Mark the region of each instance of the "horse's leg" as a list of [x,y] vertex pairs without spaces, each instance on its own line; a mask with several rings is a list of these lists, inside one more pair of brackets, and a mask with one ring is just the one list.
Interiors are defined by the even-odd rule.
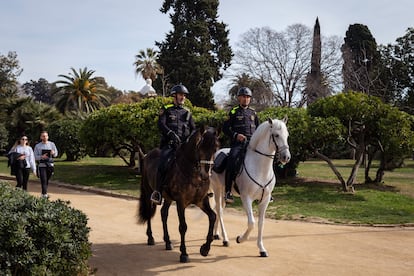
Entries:
[[265,213],[269,203],[269,200],[262,200],[258,206],[259,210],[258,221],[258,232],[257,245],[259,249],[260,253],[260,257],[267,257],[268,255],[266,250],[263,244],[263,233],[265,217]]
[[247,240],[248,240],[250,234],[254,227],[255,221],[252,206],[252,201],[249,197],[241,196],[241,198],[243,205],[244,209],[245,209],[248,220],[248,226],[246,230],[243,234],[243,235],[237,237],[236,241],[238,242],[236,243],[241,243]]
[[216,183],[214,182],[213,181],[211,177],[210,179],[210,183],[212,183],[211,186],[210,186],[213,191],[214,201],[214,208],[216,211],[216,220],[214,224],[213,235],[213,239],[215,240],[219,240],[220,238],[219,231],[218,233],[219,217],[219,199],[220,195],[219,194],[219,190]]
[[206,243],[201,246],[200,250],[200,254],[203,256],[207,256],[210,250],[210,247],[213,240],[213,232],[214,224],[216,220],[216,216],[215,212],[211,208],[208,196],[207,196],[203,199],[202,210],[207,214],[209,221],[209,225],[208,232],[206,240]]
[[218,186],[216,182],[215,191],[215,199],[216,203],[215,207],[216,211],[216,215],[217,215],[214,228],[215,228],[214,233],[215,233],[214,238],[215,239],[220,239],[220,237],[218,231],[218,226],[220,223],[221,230],[223,237],[223,245],[227,247],[229,244],[228,236],[224,225],[224,221],[223,218],[225,205],[224,198],[224,185],[218,184]]
[[173,247],[171,243],[168,231],[167,222],[169,212],[169,208],[172,202],[169,200],[165,199],[163,205],[161,209],[161,213],[163,228],[163,237],[165,244],[166,251],[167,250],[172,250]]
[[220,240],[220,236],[218,231],[219,219],[218,210],[217,203],[218,205],[216,198],[215,200],[215,204],[216,204],[214,208],[215,208],[217,216],[216,214],[216,220],[214,224],[213,233],[213,239],[216,240]]
[[147,239],[147,245],[155,245],[155,243],[154,238],[152,234],[151,220],[150,218],[147,222],[147,228],[146,233],[148,238]]
[[186,250],[185,241],[185,235],[187,230],[187,226],[185,218],[185,208],[181,203],[177,202],[176,201],[177,207],[177,211],[179,219],[179,230],[181,238],[180,251],[181,253],[180,258],[180,262],[185,263],[189,261],[188,255]]

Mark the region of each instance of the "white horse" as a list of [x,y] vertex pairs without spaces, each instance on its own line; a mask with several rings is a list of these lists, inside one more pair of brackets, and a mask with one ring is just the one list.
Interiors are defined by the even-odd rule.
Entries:
[[[254,133],[249,142],[240,174],[236,177],[235,182],[238,188],[238,192],[233,186],[233,194],[240,196],[242,203],[247,215],[248,221],[248,226],[246,231],[236,239],[237,243],[241,243],[247,240],[254,227],[255,221],[252,208],[253,201],[258,200],[258,206],[259,210],[258,219],[258,232],[257,245],[260,251],[260,257],[268,257],[267,252],[263,244],[263,233],[265,213],[271,198],[271,194],[276,182],[276,178],[273,169],[273,160],[276,156],[282,164],[288,163],[291,157],[287,140],[288,136],[288,131],[286,126],[287,116],[283,120],[271,119],[260,124]],[[214,228],[214,238],[219,240],[218,225],[220,222],[223,238],[223,245],[228,247],[228,239],[223,220],[223,210],[225,206],[224,193],[225,195],[225,171],[221,173],[217,173],[213,171],[210,178],[210,186],[213,191],[216,204],[216,210],[217,216]],[[229,153],[230,148],[223,148],[215,153],[215,158],[221,152]]]

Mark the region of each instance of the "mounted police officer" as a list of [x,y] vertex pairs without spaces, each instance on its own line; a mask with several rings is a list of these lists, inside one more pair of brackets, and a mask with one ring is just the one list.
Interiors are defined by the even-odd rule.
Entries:
[[158,126],[161,132],[161,139],[160,146],[161,152],[158,167],[156,188],[151,196],[151,200],[156,204],[160,205],[162,201],[162,190],[165,180],[165,176],[169,161],[174,154],[179,145],[186,140],[195,129],[195,124],[190,111],[183,107],[186,98],[189,93],[187,89],[183,84],[173,86],[171,91],[171,95],[174,99],[174,103],[165,105],[160,111],[158,122]]
[[232,203],[234,200],[231,192],[232,184],[238,172],[242,161],[240,156],[245,150],[248,142],[256,129],[259,125],[259,120],[255,111],[255,110],[249,107],[252,95],[252,91],[246,87],[241,87],[237,93],[239,104],[230,110],[228,119],[223,123],[223,132],[231,139],[231,149],[228,156],[225,177],[225,191],[226,189],[225,199],[227,203]]

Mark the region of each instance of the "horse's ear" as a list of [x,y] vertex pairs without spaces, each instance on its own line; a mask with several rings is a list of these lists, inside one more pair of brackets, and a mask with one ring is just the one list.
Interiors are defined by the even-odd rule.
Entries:
[[204,124],[199,127],[199,131],[201,134],[205,132],[205,128]]
[[214,134],[217,136],[218,136],[218,131],[215,127],[209,126],[207,126],[206,129],[206,131]]
[[286,114],[282,121],[283,121],[286,125],[288,121],[288,117],[287,114]]
[[219,126],[215,128],[216,132],[216,136],[218,137],[221,133],[222,132],[222,128],[223,127]]
[[273,122],[271,118],[268,118],[268,122],[271,126],[273,123]]

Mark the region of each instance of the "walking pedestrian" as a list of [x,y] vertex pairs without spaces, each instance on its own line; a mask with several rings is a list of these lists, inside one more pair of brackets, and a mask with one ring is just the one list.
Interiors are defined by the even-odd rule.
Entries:
[[31,169],[36,176],[36,166],[33,149],[29,145],[28,138],[24,135],[17,141],[8,154],[12,171],[16,178],[17,183],[16,188],[20,188],[27,191],[28,181]]
[[54,163],[53,158],[58,156],[58,151],[54,143],[49,140],[49,136],[47,131],[42,131],[40,135],[41,142],[35,145],[34,152],[35,160],[38,161],[38,176],[41,182],[41,195],[44,199],[49,197],[47,191],[50,177],[54,174]]

